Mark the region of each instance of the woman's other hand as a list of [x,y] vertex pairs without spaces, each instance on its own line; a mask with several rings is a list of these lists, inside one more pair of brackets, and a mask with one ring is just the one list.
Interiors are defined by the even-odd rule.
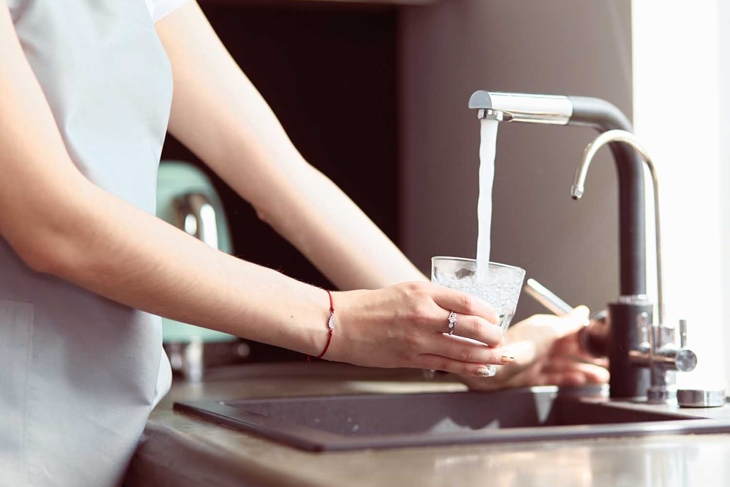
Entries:
[[[420,368],[445,371],[471,376],[485,376],[485,364],[503,364],[512,359],[498,347],[503,341],[503,332],[495,323],[499,320],[491,306],[478,298],[426,282],[410,282],[377,290],[341,292],[334,294],[336,326],[331,346],[325,358],[364,366]],[[457,312],[457,320],[453,335],[449,335],[448,318],[451,311]]]
[[580,331],[588,321],[589,309],[581,305],[570,314],[563,317],[551,315],[535,315],[511,327],[506,334],[504,351],[514,356],[514,362],[499,369],[495,378],[479,379],[463,376],[461,380],[472,389],[479,390],[546,385],[569,386],[579,386],[589,384],[603,384],[608,382],[609,378],[607,359],[596,359],[582,350],[579,341]]

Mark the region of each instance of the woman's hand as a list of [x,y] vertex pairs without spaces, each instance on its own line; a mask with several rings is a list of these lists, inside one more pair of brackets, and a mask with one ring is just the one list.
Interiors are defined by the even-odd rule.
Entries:
[[[487,375],[485,364],[505,364],[512,358],[498,347],[503,339],[503,331],[494,324],[498,319],[493,309],[484,301],[466,294],[426,282],[411,282],[373,291],[353,291],[334,294],[336,327],[331,345],[325,358],[364,366],[420,368],[445,371],[472,376]],[[451,311],[457,312],[457,321],[453,335],[448,335],[448,317]]]
[[575,386],[606,383],[609,378],[606,359],[595,359],[582,350],[579,341],[579,332],[588,321],[589,309],[581,305],[572,313],[563,317],[551,315],[535,315],[511,327],[506,334],[504,351],[514,355],[515,361],[509,365],[500,368],[494,378],[484,379],[461,377],[462,381],[473,390],[486,390],[511,387],[521,387],[543,385]]

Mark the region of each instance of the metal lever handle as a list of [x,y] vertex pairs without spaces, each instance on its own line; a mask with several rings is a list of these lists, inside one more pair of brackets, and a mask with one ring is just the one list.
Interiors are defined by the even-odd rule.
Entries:
[[674,367],[674,370],[682,372],[691,372],[696,368],[698,360],[696,353],[689,349],[685,348],[681,348],[675,352],[673,363]]
[[694,370],[697,364],[697,356],[692,350],[688,349],[688,327],[687,320],[683,319],[679,321],[680,347],[675,358],[675,366],[678,371],[686,371],[688,372]]
[[687,320],[683,319],[679,321],[680,337],[680,348],[687,348],[688,344],[688,331]]
[[534,279],[530,278],[524,287],[524,291],[549,310],[558,316],[563,316],[572,312],[574,308],[568,304],[544,286],[542,285]]
[[[656,373],[652,366],[658,365],[669,370],[684,372],[689,372],[695,369],[698,360],[695,352],[687,348],[687,320],[680,320],[680,346],[677,347],[674,337],[674,328],[660,325],[659,327],[650,326],[650,331],[649,336],[651,344],[649,348],[649,366],[652,367],[652,374]],[[638,321],[645,323],[649,316],[643,313]],[[665,333],[670,337],[664,337]],[[669,346],[668,351],[665,346]]]

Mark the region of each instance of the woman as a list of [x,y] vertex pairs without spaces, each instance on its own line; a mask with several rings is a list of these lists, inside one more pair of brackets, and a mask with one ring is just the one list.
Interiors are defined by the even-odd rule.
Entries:
[[[292,145],[271,110],[229,56],[194,0],[6,0],[8,8],[0,7],[0,371],[0,485],[34,485],[112,486],[120,483],[152,406],[170,387],[170,367],[161,351],[160,315],[333,360],[378,367],[421,367],[476,377],[484,374],[484,365],[512,363],[514,354],[500,345],[503,338],[490,305],[455,291],[433,286],[334,184],[309,165]],[[278,273],[222,254],[153,217],[156,169],[167,128],[258,210],[258,215],[303,252],[338,288],[360,290],[332,293],[292,280]],[[573,343],[584,316],[578,313],[570,319],[552,323],[541,317],[519,326],[523,330],[549,330],[540,340],[521,340],[531,350],[504,375],[510,383],[605,381],[605,373],[577,363],[546,366],[553,352]],[[451,311],[459,317],[454,337],[445,333]],[[332,296],[335,329],[328,332]]]

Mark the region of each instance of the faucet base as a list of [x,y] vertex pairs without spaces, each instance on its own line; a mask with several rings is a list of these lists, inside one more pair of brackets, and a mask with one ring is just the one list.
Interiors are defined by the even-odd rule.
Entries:
[[673,403],[677,401],[677,390],[676,386],[650,386],[647,392],[647,402],[655,404],[660,404],[672,402]]
[[653,310],[653,304],[647,302],[642,303],[610,303],[608,307],[610,330],[609,362],[610,380],[610,398],[615,399],[627,399],[646,396],[650,384],[649,369],[638,364],[630,357],[630,351],[637,349],[640,342],[637,324],[637,317],[643,313],[648,313],[650,323]]

